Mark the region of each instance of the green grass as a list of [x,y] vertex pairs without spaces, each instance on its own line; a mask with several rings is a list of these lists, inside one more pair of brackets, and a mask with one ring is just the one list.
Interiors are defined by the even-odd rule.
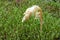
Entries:
[[[25,2],[21,3],[20,2],[18,7],[17,3],[15,6],[15,1],[11,2],[5,1],[1,0],[3,1],[0,1],[0,40],[41,40],[39,39],[46,40],[53,40],[54,38],[59,36],[60,34],[60,17],[59,19],[60,15],[59,9],[60,11],[59,7],[60,9],[60,3],[58,2],[47,2],[40,0],[35,0],[37,1],[33,0],[30,0],[32,1],[26,0]],[[42,8],[43,12],[43,27],[42,31],[43,31],[41,36],[40,34],[40,26],[39,22],[41,21],[38,20],[34,20],[33,16],[30,20],[29,20],[26,22],[22,23],[21,21],[23,17],[23,14],[27,8],[33,5],[35,5],[35,4],[40,6]],[[58,4],[58,5],[57,6],[57,4]],[[55,9],[55,10],[54,11],[54,9]]]

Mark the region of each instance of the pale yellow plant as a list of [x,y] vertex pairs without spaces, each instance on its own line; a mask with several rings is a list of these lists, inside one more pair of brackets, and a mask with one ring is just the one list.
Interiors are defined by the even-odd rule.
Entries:
[[42,10],[39,6],[35,5],[31,6],[33,7],[26,8],[28,9],[24,12],[24,18],[23,16],[22,22],[23,22],[29,19],[32,14],[35,18],[35,19],[39,18],[40,20],[40,28],[42,31]]

